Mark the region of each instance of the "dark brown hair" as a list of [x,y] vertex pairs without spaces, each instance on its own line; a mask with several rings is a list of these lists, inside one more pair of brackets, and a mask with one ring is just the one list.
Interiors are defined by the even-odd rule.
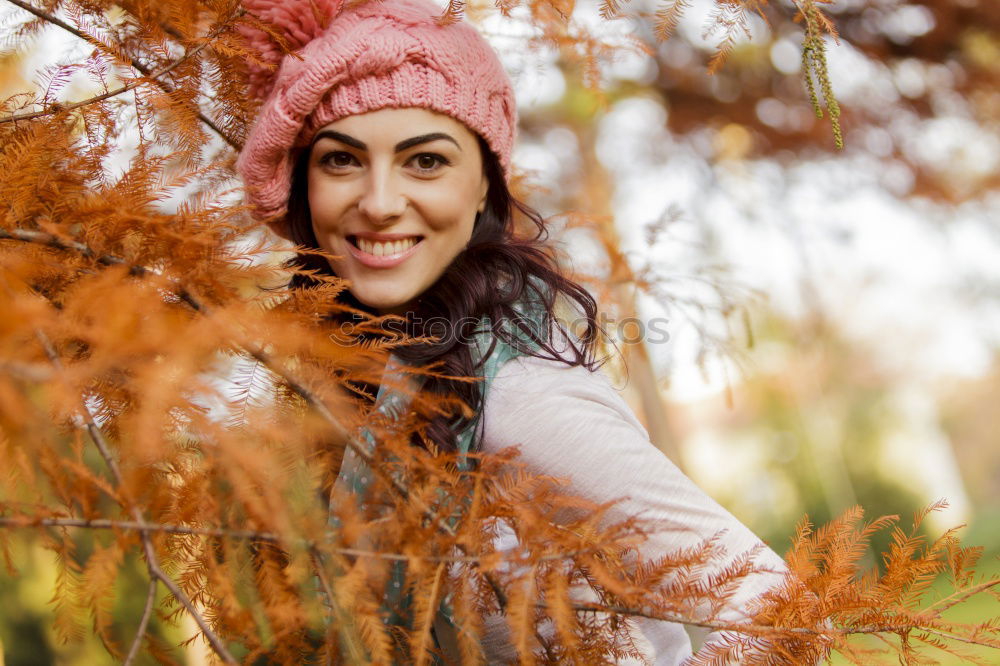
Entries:
[[[434,362],[440,374],[464,377],[482,376],[483,358],[479,358],[470,343],[486,317],[495,340],[511,346],[522,354],[559,361],[571,366],[582,365],[593,371],[598,364],[594,357],[599,335],[604,334],[597,321],[597,303],[584,287],[561,275],[547,242],[548,234],[542,215],[513,196],[507,186],[498,159],[481,137],[477,136],[489,185],[485,210],[477,216],[470,240],[437,281],[417,299],[415,308],[407,313],[408,320],[419,323],[406,331],[416,336],[434,335],[434,331],[421,331],[419,322],[450,322],[452,329],[437,341],[398,347],[393,352],[407,365],[424,367]],[[310,148],[305,148],[297,160],[293,174],[286,220],[293,243],[310,248],[319,248],[311,224],[307,189],[307,173]],[[458,414],[431,417],[423,434],[441,451],[456,451],[456,438],[473,420]],[[480,415],[484,400],[484,384],[429,377],[423,387],[427,391],[458,398]],[[311,254],[297,254],[290,262],[295,267],[330,275],[334,274],[325,258]],[[568,301],[579,326],[571,336],[554,316],[554,308],[560,294]],[[536,228],[533,235],[515,235],[515,210]],[[293,288],[308,288],[316,283],[308,275],[296,274],[289,285]],[[350,307],[375,314],[345,290],[340,296]],[[554,345],[556,328],[565,336],[567,348],[559,352]],[[524,315],[526,303],[536,315],[533,325]]]

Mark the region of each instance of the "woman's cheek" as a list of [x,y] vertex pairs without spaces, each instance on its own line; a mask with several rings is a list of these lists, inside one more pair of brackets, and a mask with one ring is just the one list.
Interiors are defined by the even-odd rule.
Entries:
[[344,200],[344,195],[328,184],[320,181],[314,184],[310,183],[309,196],[309,205],[314,224],[317,229],[321,228],[327,231],[335,231],[336,223],[341,217],[341,204]]
[[474,218],[475,208],[469,208],[470,199],[465,183],[442,182],[430,192],[425,192],[422,209],[425,222],[432,230],[441,232],[446,231],[454,232],[468,225],[471,231],[471,224],[470,220]]
[[426,218],[428,226],[436,231],[457,234],[462,232],[467,225],[471,234],[472,224],[471,219],[475,218],[475,209],[470,210],[461,197],[453,195],[444,197],[433,208],[434,214]]

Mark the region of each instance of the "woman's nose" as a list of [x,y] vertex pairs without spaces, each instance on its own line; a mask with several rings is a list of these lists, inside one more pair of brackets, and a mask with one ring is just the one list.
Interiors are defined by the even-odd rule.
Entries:
[[371,168],[365,187],[365,191],[358,203],[359,211],[372,222],[377,224],[391,221],[401,216],[406,208],[406,202],[397,179],[390,169],[383,169]]

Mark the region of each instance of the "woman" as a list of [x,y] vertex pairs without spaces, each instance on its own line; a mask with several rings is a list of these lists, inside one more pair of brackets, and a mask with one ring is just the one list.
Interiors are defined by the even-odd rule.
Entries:
[[[336,255],[328,262],[313,255],[299,256],[299,265],[349,280],[348,303],[369,312],[403,314],[413,333],[422,333],[433,322],[448,324],[437,342],[399,348],[389,361],[415,365],[438,361],[445,376],[486,376],[483,385],[430,377],[422,389],[459,398],[472,408],[473,416],[439,415],[427,426],[425,443],[445,451],[493,453],[518,444],[522,462],[537,473],[570,479],[570,492],[601,503],[628,496],[613,509],[612,519],[638,514],[667,523],[672,529],[649,538],[643,549],[648,556],[697,545],[715,536],[731,556],[757,548],[756,564],[775,573],[749,576],[719,618],[731,621],[746,619],[745,603],[779,580],[783,562],[744,526],[701,491],[652,445],[644,428],[597,368],[593,352],[599,334],[595,303],[583,288],[561,276],[544,248],[544,223],[538,215],[512,198],[507,187],[517,116],[510,82],[492,49],[468,23],[436,24],[441,9],[426,0],[383,0],[343,6],[335,1],[296,4],[281,0],[254,0],[247,8],[278,28],[299,57],[285,56],[266,31],[245,31],[264,61],[281,65],[276,70],[251,66],[252,92],[264,101],[238,163],[255,215],[286,239]],[[691,654],[691,641],[680,624],[640,619],[636,638],[653,664],[676,664]],[[342,464],[337,487],[362,493],[368,476],[363,464],[349,452]],[[497,621],[487,624],[485,651],[492,661],[514,658]],[[564,330],[553,317],[557,302],[567,304],[584,324],[578,336]],[[386,414],[405,406],[405,399],[381,385],[376,405]],[[539,228],[534,240],[516,237],[512,227],[517,209]]]

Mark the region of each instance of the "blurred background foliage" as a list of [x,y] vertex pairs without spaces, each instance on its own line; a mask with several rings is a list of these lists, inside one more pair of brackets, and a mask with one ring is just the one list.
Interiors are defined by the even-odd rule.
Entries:
[[[1000,420],[994,407],[1000,386],[1000,16],[989,0],[839,0],[825,7],[840,36],[827,39],[830,76],[841,107],[845,149],[836,150],[828,120],[816,118],[802,81],[802,26],[789,21],[792,3],[774,2],[748,20],[749,39],[738,39],[726,63],[712,75],[706,70],[719,39],[706,29],[715,15],[710,2],[693,2],[669,41],[655,43],[648,18],[664,3],[627,2],[622,30],[608,29],[609,40],[638,38],[653,51],[613,61],[604,71],[605,105],[582,87],[557,53],[547,67],[523,64],[521,160],[545,189],[533,199],[547,214],[571,210],[608,215],[614,230],[572,218],[557,233],[572,266],[602,287],[630,367],[616,377],[657,443],[697,481],[780,552],[787,546],[793,525],[803,514],[822,524],[857,503],[870,515],[910,514],[940,497],[950,505],[926,525],[931,533],[965,522],[964,539],[986,549],[982,571],[1000,571]],[[988,599],[965,611],[970,621],[995,616],[1000,604]],[[666,319],[669,340],[650,332],[650,321]],[[636,314],[647,330],[641,337],[625,321]],[[872,544],[875,551],[885,548],[885,535]]]
[[[982,573],[1000,571],[1000,438],[996,408],[1000,399],[1000,21],[995,0],[838,0],[825,7],[841,37],[828,39],[829,74],[841,107],[845,149],[836,150],[829,122],[816,117],[802,81],[801,30],[792,1],[779,0],[746,17],[726,63],[712,75],[707,66],[720,41],[710,30],[716,5],[710,0],[691,0],[673,35],[662,43],[653,38],[651,16],[670,1],[631,0],[612,21],[600,18],[596,2],[561,3],[562,9],[618,47],[600,69],[600,94],[582,84],[576,57],[556,49],[523,48],[533,29],[525,14],[502,20],[470,1],[468,10],[504,58],[518,91],[521,120],[515,163],[523,170],[528,201],[552,218],[552,237],[565,253],[566,266],[595,289],[629,368],[614,362],[608,368],[660,447],[715,497],[782,553],[803,513],[822,524],[857,503],[870,515],[909,514],[943,496],[950,506],[925,525],[932,531],[966,522],[965,542],[986,547]],[[48,603],[55,575],[50,553],[34,540],[12,555],[23,569],[16,579],[0,573],[0,664],[98,664],[110,661],[95,637],[67,647],[55,640]],[[84,50],[48,28],[30,44],[4,44],[0,59],[0,98],[37,87],[39,70],[56,54]],[[124,563],[135,570],[136,591],[115,594],[115,617],[135,618],[143,600],[137,563]],[[998,614],[1000,604],[986,600],[963,610],[969,621]],[[193,635],[193,626],[154,628],[170,644]],[[83,78],[62,91],[67,100],[93,91]],[[205,652],[196,645],[173,656],[201,664]],[[11,5],[0,5],[0,21],[24,20]],[[84,550],[101,536],[81,530],[75,537]]]

